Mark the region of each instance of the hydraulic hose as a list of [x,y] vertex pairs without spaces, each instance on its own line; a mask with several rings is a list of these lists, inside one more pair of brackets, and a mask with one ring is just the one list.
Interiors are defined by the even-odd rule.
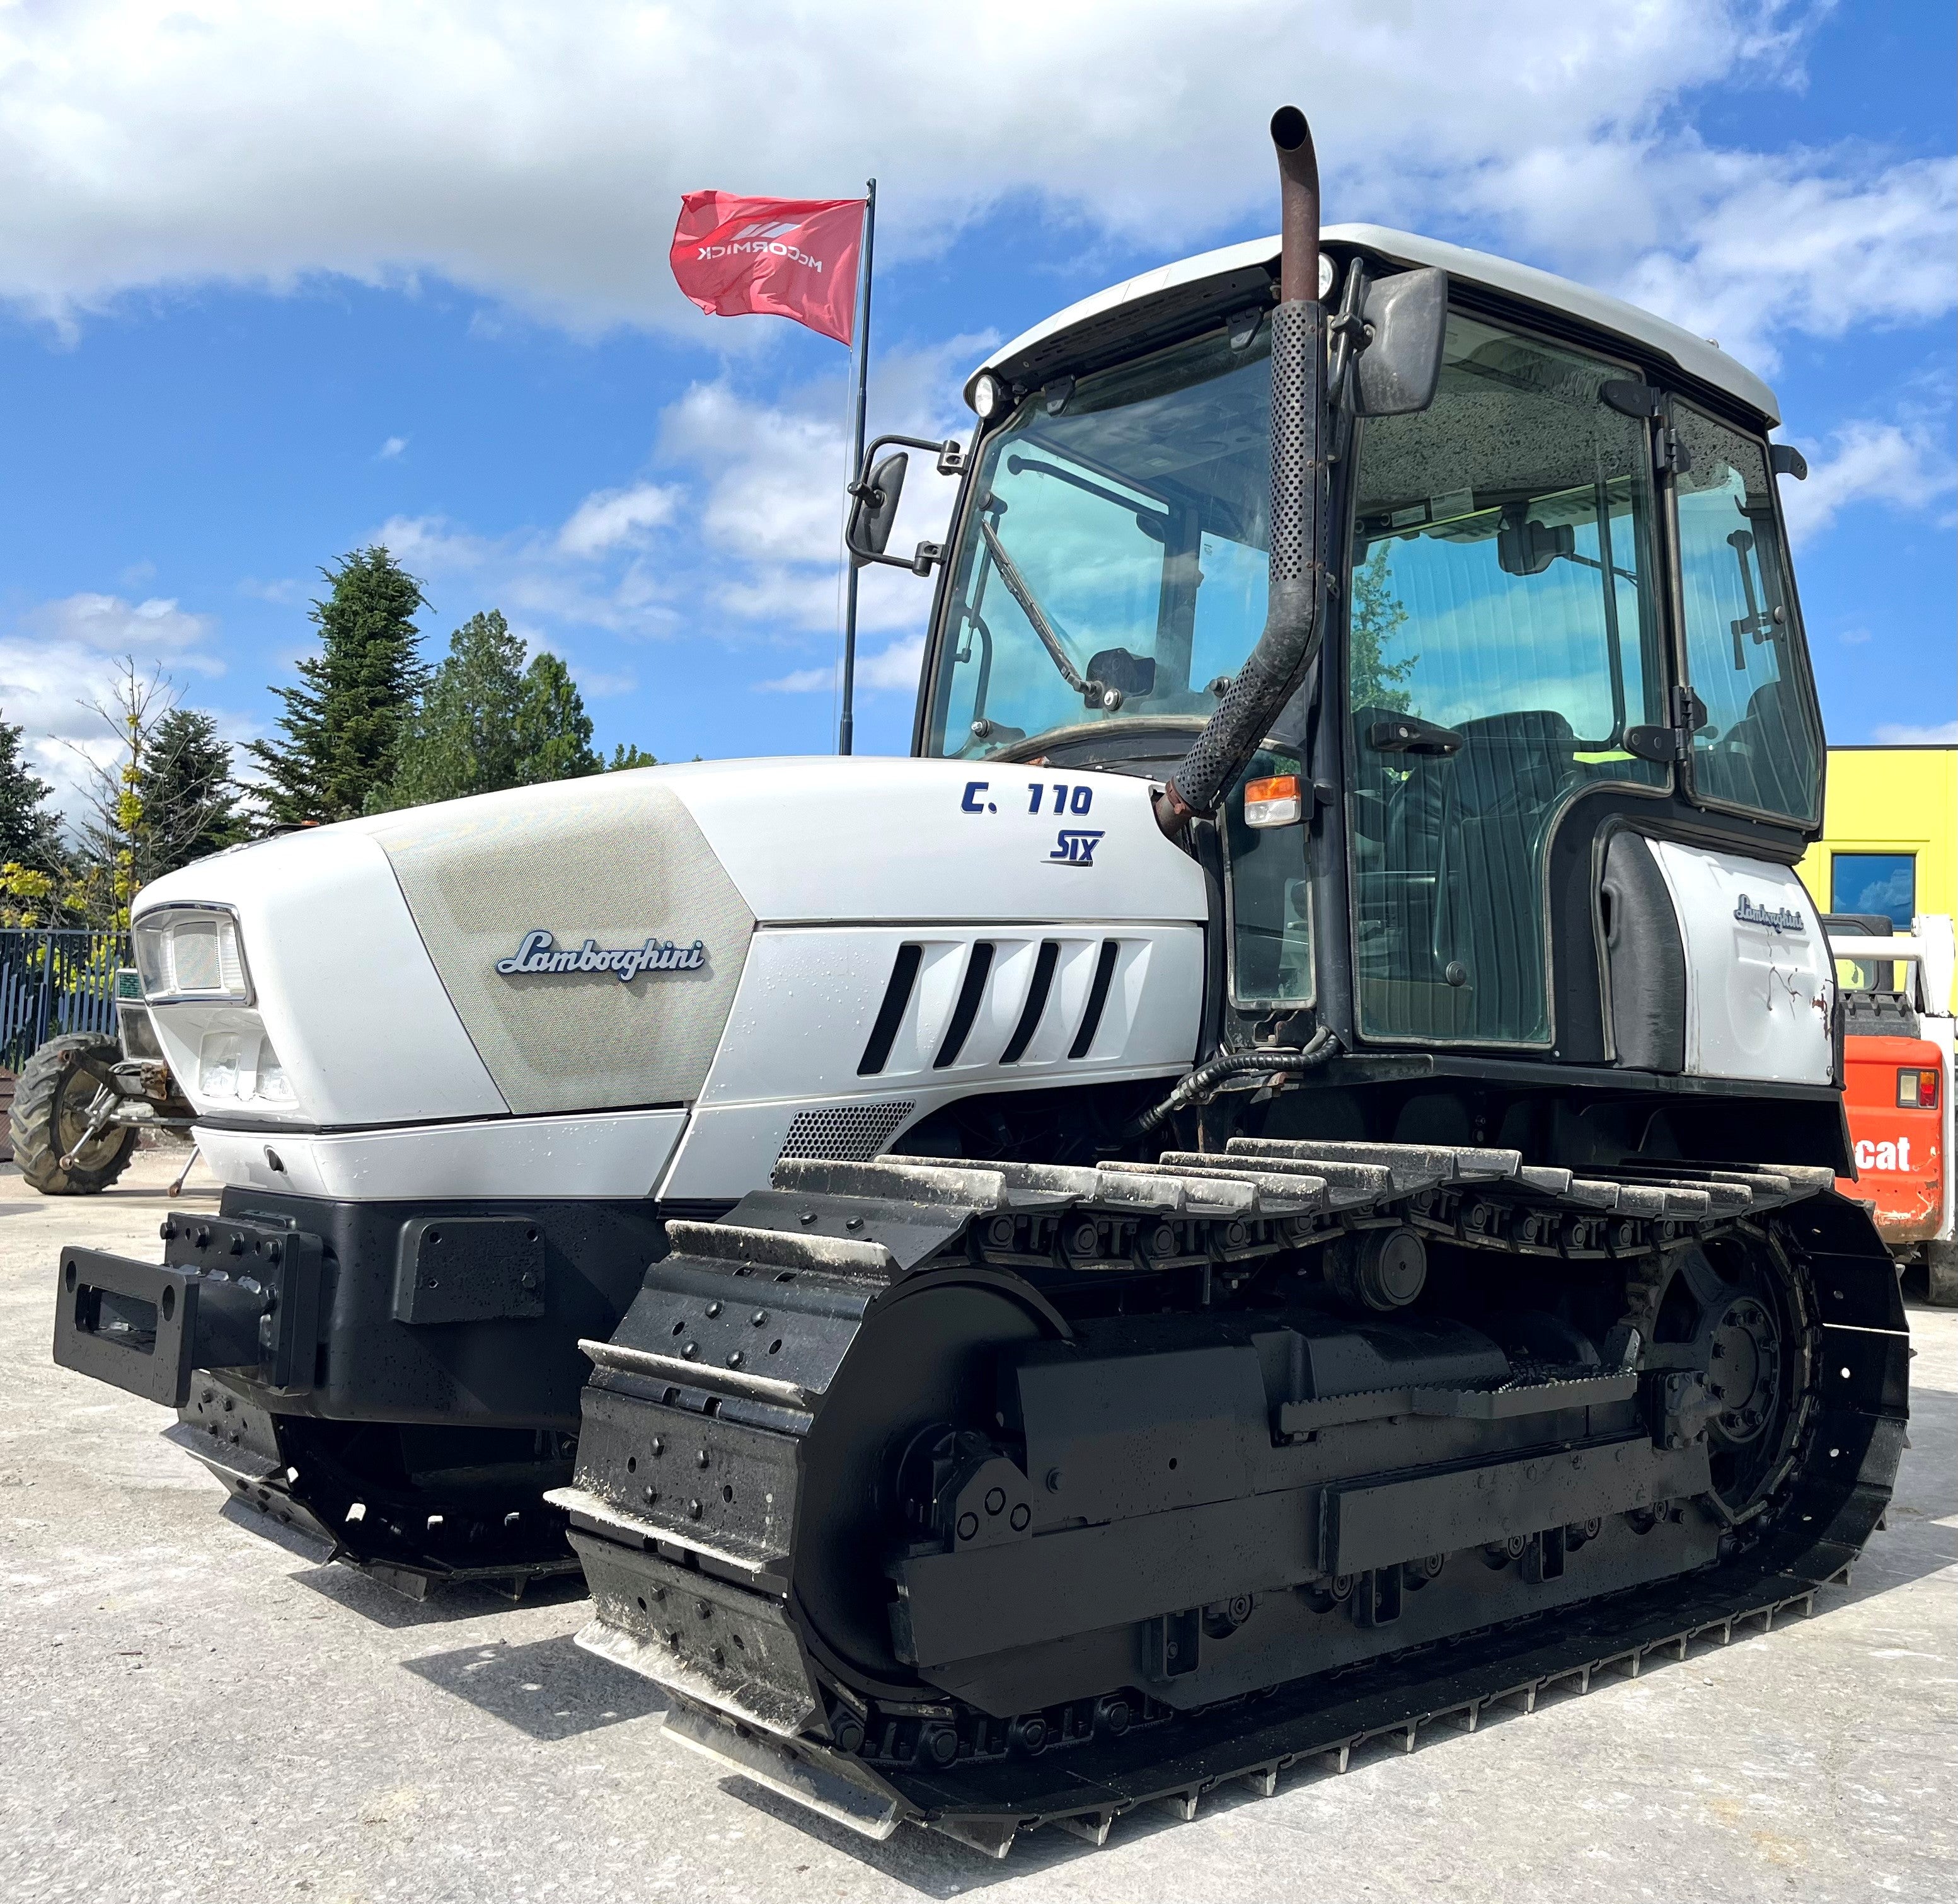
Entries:
[[1276,1049],[1244,1050],[1221,1053],[1190,1071],[1162,1101],[1136,1118],[1121,1134],[1124,1141],[1152,1134],[1177,1112],[1192,1104],[1207,1101],[1231,1078],[1256,1074],[1282,1076],[1301,1075],[1320,1067],[1342,1049],[1341,1042],[1332,1031],[1322,1028],[1301,1048],[1285,1050]]
[[1319,647],[1323,583],[1324,455],[1324,312],[1319,299],[1320,194],[1316,158],[1309,128],[1301,112],[1287,106],[1275,115],[1271,125],[1282,179],[1281,302],[1272,315],[1269,587],[1267,621],[1256,647],[1155,803],[1158,824],[1174,838],[1193,816],[1212,814],[1249,763],[1278,713],[1297,691]]

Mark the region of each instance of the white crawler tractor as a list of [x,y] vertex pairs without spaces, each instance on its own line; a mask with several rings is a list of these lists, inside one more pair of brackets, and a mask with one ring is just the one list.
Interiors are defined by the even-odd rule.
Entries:
[[1321,228],[1310,136],[1289,109],[1275,118],[1283,236],[1177,264],[1073,307],[1000,349],[971,379],[971,443],[924,445],[961,485],[946,543],[889,555],[905,446],[876,445],[855,489],[854,552],[937,575],[911,758],[750,761],[626,773],[388,814],[249,847],[173,874],[140,896],[134,928],[150,1014],[223,1192],[220,1214],[166,1222],[162,1264],[63,1250],[56,1358],[179,1409],[171,1434],[232,1491],[401,1586],[584,1568],[595,1607],[583,1644],[666,1689],[671,1735],[866,1833],[927,1823],[993,1854],[1043,1823],[1101,1839],[1116,1817],[1347,1747],[1811,1599],[1852,1562],[1887,1504],[1905,1428],[1906,1337],[1895,1273],[1865,1209],[1846,1200],[1840,1017],[1827,941],[1793,868],[1820,821],[1823,738],[1781,520],[1773,394],[1713,346],[1613,299],[1499,259],[1370,226]]

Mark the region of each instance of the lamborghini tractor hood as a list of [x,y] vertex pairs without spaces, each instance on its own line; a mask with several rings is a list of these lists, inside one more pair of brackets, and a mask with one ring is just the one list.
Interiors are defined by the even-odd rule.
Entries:
[[[1059,817],[1030,811],[1028,783],[1070,776],[906,759],[790,758],[656,767],[512,790],[290,834],[198,862],[145,888],[133,911],[160,1038],[201,1121],[318,1131],[695,1104],[724,1045],[761,1096],[889,1087],[857,1072],[900,941],[924,945],[917,996],[929,1001],[933,945],[995,940],[999,989],[1016,923],[1037,955],[1044,927],[1098,947],[1107,934],[1198,942],[1206,906],[1201,873],[1156,830],[1145,782],[1103,774]],[[195,943],[230,919],[239,969],[199,989]],[[191,935],[176,967],[158,947],[176,929]],[[758,938],[796,941],[762,959]]]

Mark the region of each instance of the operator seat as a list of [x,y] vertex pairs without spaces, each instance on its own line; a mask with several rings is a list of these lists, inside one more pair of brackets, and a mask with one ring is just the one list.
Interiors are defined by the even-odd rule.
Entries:
[[1812,742],[1797,701],[1779,679],[1766,682],[1751,694],[1744,716],[1730,730],[1719,751],[1728,756],[1725,771],[1706,790],[1716,795],[1778,813],[1806,816],[1814,776]]

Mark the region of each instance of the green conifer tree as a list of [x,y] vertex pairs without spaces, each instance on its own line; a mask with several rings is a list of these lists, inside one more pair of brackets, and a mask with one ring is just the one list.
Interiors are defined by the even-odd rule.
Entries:
[[520,717],[524,707],[525,644],[510,632],[500,612],[475,615],[451,635],[448,653],[432,674],[402,740],[395,774],[369,801],[370,811],[416,805],[519,785],[523,761]]
[[0,720],[0,865],[13,864],[41,872],[55,872],[65,860],[58,818],[46,808],[52,789],[34,773],[19,754],[23,727]]
[[321,630],[322,652],[299,662],[299,686],[274,689],[285,703],[283,742],[254,742],[250,750],[265,774],[264,802],[274,821],[290,824],[337,821],[361,814],[373,791],[393,779],[400,744],[423,678],[413,614],[426,606],[420,585],[382,546],[353,551],[324,574],[330,584],[328,596],[313,603],[310,616]]
[[578,688],[560,656],[541,650],[532,657],[524,676],[523,699],[519,716],[522,780],[528,784],[581,776],[603,770],[604,762],[592,749],[593,723],[585,709]]
[[657,756],[639,748],[636,744],[619,743],[616,745],[612,758],[605,765],[607,771],[619,771],[659,764]]
[[137,774],[137,791],[142,810],[140,884],[242,841],[248,835],[237,786],[231,779],[232,749],[218,737],[215,721],[208,713],[174,706],[160,717],[150,735]]
[[402,742],[393,780],[370,798],[369,811],[382,811],[596,773],[605,765],[591,746],[593,727],[574,679],[560,657],[543,650],[531,656],[521,638],[511,633],[500,611],[477,613],[451,635],[449,653],[431,677]]

